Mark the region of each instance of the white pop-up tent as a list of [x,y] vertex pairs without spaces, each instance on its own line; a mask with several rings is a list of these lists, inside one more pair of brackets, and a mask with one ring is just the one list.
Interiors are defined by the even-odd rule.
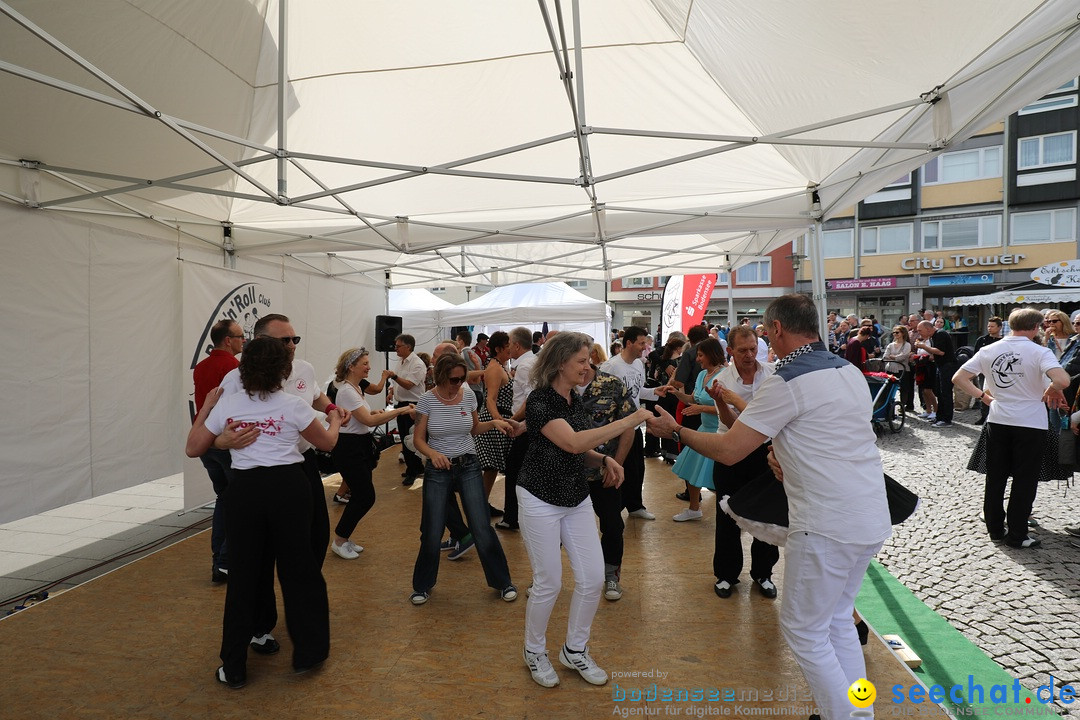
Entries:
[[430,352],[438,342],[448,338],[451,325],[443,320],[443,311],[455,306],[423,288],[390,289],[388,299],[388,311],[390,315],[402,317],[403,333],[412,334],[416,341],[416,350]]
[[586,333],[606,347],[611,321],[611,309],[606,303],[583,294],[562,283],[524,283],[494,289],[480,297],[442,312],[442,321],[453,326],[472,326],[474,333],[484,332],[489,335],[496,330],[508,331],[514,327],[524,326],[536,332],[547,322],[549,330],[560,330]]
[[82,4],[0,0],[0,198],[32,208],[93,214],[99,222],[162,226],[181,243],[205,243],[232,255],[268,257],[337,277],[365,276],[380,284],[388,271],[395,287],[454,283],[496,285],[547,279],[592,279],[716,270],[774,249],[953,145],[1076,75],[1080,60],[1074,0],[915,0],[899,3],[840,0],[749,3],[744,0],[502,0],[385,2],[256,0],[103,0]]
[[[249,282],[228,272],[253,274],[276,284],[278,301],[304,321],[302,354],[323,366],[361,333],[354,307],[378,314],[388,272],[391,286],[480,285],[717,271],[774,249],[1078,74],[1080,54],[1076,0],[912,0],[908,2],[691,0],[509,0],[358,2],[351,0],[96,0],[88,3],[0,0],[0,186],[4,329],[18,339],[0,365],[10,418],[2,424],[5,497],[33,497],[34,511],[177,469],[179,417],[162,428],[155,407],[187,405],[181,377],[191,356],[179,332],[189,266],[225,266],[227,291]],[[50,444],[59,399],[80,409],[67,420],[80,432],[60,456]],[[186,356],[164,385],[161,357]],[[824,281],[820,255],[811,242],[815,283]],[[133,362],[138,350],[153,346],[155,362]]]

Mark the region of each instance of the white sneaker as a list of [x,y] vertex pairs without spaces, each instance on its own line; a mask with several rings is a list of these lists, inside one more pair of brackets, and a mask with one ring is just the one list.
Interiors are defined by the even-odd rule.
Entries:
[[570,652],[564,644],[560,652],[560,661],[565,667],[575,670],[588,682],[595,685],[602,685],[606,683],[609,675],[595,664],[590,655],[587,647],[579,653]]
[[684,522],[694,520],[700,520],[703,516],[703,512],[699,510],[693,510],[688,508],[673,516],[673,520],[676,522]]
[[358,551],[353,550],[352,543],[348,541],[340,545],[336,543],[331,543],[331,548],[334,553],[340,557],[347,560],[356,559],[359,555]]
[[637,509],[639,510],[632,511],[628,513],[629,516],[647,520],[655,520],[655,515],[644,508]]
[[936,413],[932,412],[931,413],[927,413],[925,419],[931,422],[936,421]]
[[536,683],[544,687],[553,687],[559,684],[559,678],[549,660],[547,653],[532,653],[523,647],[523,658],[527,667],[530,671],[532,678]]
[[355,543],[351,541],[346,541],[345,545],[349,546],[349,549],[358,554],[363,552],[364,548]]

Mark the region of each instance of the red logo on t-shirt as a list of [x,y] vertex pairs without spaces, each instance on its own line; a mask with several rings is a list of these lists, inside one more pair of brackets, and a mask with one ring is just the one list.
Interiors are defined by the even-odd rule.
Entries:
[[306,384],[303,379],[298,379],[296,387],[298,391],[302,391],[306,389]]
[[[260,428],[261,433],[276,437],[282,430],[284,425],[284,417],[283,415],[278,418],[269,417],[261,421],[241,421],[237,430],[243,430],[253,426]],[[226,425],[234,422],[234,418],[226,418]]]

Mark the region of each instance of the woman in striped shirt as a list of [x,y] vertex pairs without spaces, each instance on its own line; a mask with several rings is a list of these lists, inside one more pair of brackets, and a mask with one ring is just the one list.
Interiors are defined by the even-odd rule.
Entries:
[[511,581],[505,554],[491,524],[489,510],[473,436],[495,429],[505,433],[511,432],[511,424],[503,420],[479,422],[476,396],[466,384],[467,366],[460,354],[445,354],[437,359],[434,373],[436,386],[424,394],[417,403],[414,441],[417,451],[427,457],[423,487],[421,530],[421,543],[414,570],[411,601],[415,606],[426,603],[436,582],[440,557],[440,545],[445,525],[448,501],[455,490],[460,492],[468,524],[489,586],[499,592],[502,599],[508,602],[515,600],[518,593]]

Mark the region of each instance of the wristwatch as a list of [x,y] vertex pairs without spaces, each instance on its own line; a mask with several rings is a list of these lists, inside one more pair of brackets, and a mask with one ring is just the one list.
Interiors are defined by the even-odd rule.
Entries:
[[676,427],[672,432],[671,436],[673,440],[677,443],[681,444],[681,438],[680,434],[682,427]]

